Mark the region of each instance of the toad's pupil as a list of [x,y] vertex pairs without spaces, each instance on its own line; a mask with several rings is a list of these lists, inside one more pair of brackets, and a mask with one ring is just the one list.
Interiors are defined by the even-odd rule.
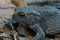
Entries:
[[21,12],[17,14],[20,16],[25,16],[24,12]]
[[21,13],[21,17],[22,16],[25,14]]

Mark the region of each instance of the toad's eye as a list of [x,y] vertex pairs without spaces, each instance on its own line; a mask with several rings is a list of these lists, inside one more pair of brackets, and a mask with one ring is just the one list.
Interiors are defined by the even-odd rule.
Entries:
[[17,14],[21,17],[25,16],[25,13],[24,12],[20,12]]

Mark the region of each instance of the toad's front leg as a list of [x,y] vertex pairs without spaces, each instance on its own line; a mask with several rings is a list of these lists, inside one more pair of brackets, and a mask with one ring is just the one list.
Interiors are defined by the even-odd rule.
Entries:
[[45,34],[43,30],[42,29],[39,24],[33,24],[35,25],[31,26],[31,30],[32,28],[35,32],[36,30],[36,35],[31,39],[33,40],[44,40],[45,38]]

